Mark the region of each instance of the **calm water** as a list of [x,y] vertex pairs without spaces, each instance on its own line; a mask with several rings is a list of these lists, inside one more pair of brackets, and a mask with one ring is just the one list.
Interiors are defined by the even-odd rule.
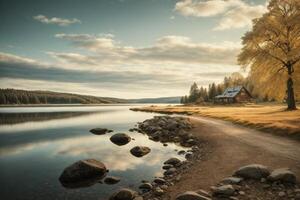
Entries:
[[[116,190],[121,187],[128,187],[137,189],[142,180],[151,180],[155,176],[160,176],[162,173],[162,162],[173,156],[184,159],[177,155],[175,149],[179,150],[183,148],[171,143],[165,148],[162,143],[149,140],[147,136],[137,133],[128,132],[128,129],[133,127],[136,123],[152,117],[154,114],[130,111],[128,106],[124,105],[122,106],[87,106],[65,107],[35,107],[13,108],[0,108],[0,183],[1,199],[7,200],[14,199],[40,199],[44,200],[51,199],[106,199]],[[87,158],[94,158],[103,162],[110,171],[108,175],[121,177],[121,181],[117,184],[113,185],[109,185],[98,183],[88,187],[73,189],[64,188],[60,183],[58,179],[63,169],[76,161]],[[110,142],[109,137],[113,134],[118,132],[125,132],[135,139],[125,146],[118,146]],[[141,158],[136,158],[129,153],[129,150],[136,145],[144,145],[151,148],[151,153]],[[113,129],[115,133],[110,133],[106,135],[94,135],[89,132],[90,128],[100,127]]]

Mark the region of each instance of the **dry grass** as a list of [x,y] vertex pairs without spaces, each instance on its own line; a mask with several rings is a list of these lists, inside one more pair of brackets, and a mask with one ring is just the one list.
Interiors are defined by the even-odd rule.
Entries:
[[285,135],[293,136],[299,139],[300,137],[300,110],[292,111],[286,111],[286,105],[280,104],[247,104],[249,105],[227,106],[197,106],[193,105],[187,106],[153,106],[135,109],[135,110],[152,112],[171,113],[176,113],[198,115],[216,118],[231,121],[236,123],[254,128],[268,132]]

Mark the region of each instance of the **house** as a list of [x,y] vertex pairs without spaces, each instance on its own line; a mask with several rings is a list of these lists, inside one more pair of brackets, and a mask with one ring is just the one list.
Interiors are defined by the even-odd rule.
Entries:
[[241,86],[237,86],[235,87],[227,88],[224,92],[223,94],[215,96],[214,101],[218,103],[238,103],[247,102],[251,101],[252,97],[248,90],[245,87]]

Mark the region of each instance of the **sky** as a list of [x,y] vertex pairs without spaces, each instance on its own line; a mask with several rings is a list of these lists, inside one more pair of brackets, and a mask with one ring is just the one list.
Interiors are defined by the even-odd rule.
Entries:
[[261,16],[266,13],[267,0],[95,0],[0,0],[0,87],[33,90],[46,90],[111,97],[131,98],[181,96],[187,93],[191,84],[195,82],[206,87],[213,82],[220,83],[227,76],[234,72],[246,73],[241,70],[237,63],[236,58],[241,48],[241,38],[245,32],[251,30],[251,20]]

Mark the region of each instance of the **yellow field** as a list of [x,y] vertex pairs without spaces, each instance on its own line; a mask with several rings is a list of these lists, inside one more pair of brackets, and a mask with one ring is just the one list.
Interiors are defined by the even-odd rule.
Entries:
[[[300,138],[300,110],[292,111],[286,111],[286,105],[280,104],[248,104],[250,105],[234,106],[198,106],[194,105],[188,106],[152,106],[135,109],[133,110],[153,112],[172,113],[180,113],[187,114],[198,115],[217,118],[234,122],[243,125],[252,127],[261,130],[273,133],[292,136],[295,137]],[[300,105],[297,106],[300,108]]]

